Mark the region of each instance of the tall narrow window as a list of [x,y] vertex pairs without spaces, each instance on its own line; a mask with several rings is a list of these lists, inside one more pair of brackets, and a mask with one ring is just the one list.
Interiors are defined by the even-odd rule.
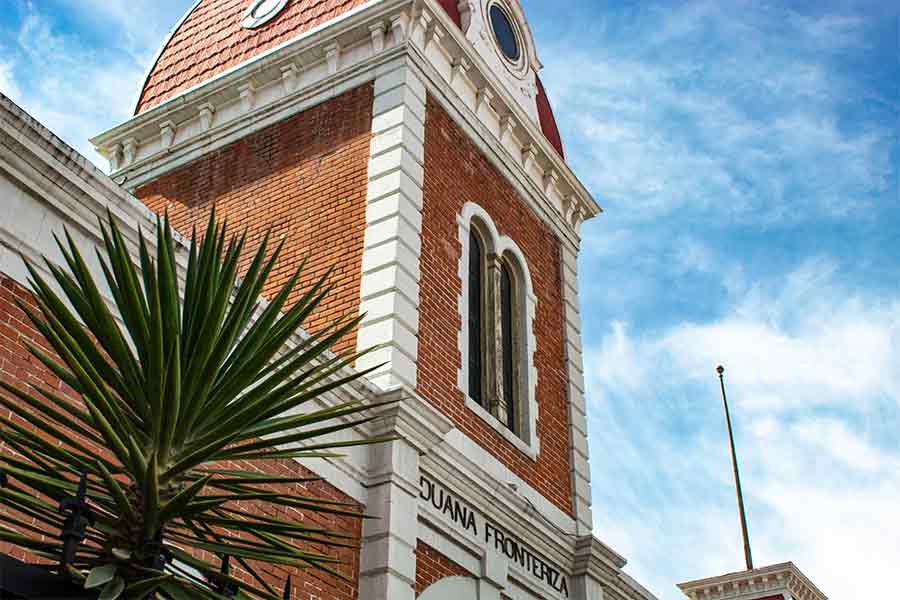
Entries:
[[461,287],[458,308],[460,327],[458,341],[463,354],[457,373],[457,385],[468,410],[482,419],[499,435],[531,458],[536,458],[540,451],[536,428],[539,412],[536,394],[537,369],[534,362],[536,340],[533,329],[537,302],[526,257],[514,240],[500,233],[489,215],[474,203],[469,202],[464,205],[458,219],[461,254],[458,270]]
[[513,433],[518,433],[517,420],[517,409],[518,399],[516,394],[515,343],[514,293],[513,289],[514,280],[507,263],[503,260],[501,268],[500,286],[501,304],[501,329],[502,347],[501,352],[503,376],[503,397],[505,406],[506,425]]
[[474,229],[470,233],[469,247],[468,284],[469,297],[468,302],[469,311],[468,322],[468,392],[470,397],[478,404],[484,406],[483,387],[483,348],[482,344],[483,320],[483,260],[484,252],[482,243]]

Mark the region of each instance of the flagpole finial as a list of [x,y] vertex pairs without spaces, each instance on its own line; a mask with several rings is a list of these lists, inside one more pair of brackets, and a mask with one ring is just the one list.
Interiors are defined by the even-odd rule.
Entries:
[[723,366],[721,365],[719,365],[716,370],[720,377],[721,376],[723,375],[725,370]]

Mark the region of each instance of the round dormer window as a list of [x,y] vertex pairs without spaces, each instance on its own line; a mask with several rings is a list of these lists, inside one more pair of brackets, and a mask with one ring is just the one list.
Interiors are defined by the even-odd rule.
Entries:
[[499,4],[494,4],[490,7],[489,14],[492,29],[497,43],[503,55],[510,61],[514,63],[518,62],[521,55],[519,40],[516,29],[507,13]]
[[244,13],[242,22],[242,26],[249,29],[256,28],[261,26],[279,14],[287,4],[289,0],[252,0]]

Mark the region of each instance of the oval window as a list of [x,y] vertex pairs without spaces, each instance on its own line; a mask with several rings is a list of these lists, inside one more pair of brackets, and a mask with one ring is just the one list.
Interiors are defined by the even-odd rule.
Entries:
[[506,12],[499,6],[495,4],[490,9],[490,18],[493,32],[499,47],[506,58],[513,62],[519,61],[520,53],[520,49],[517,35],[510,19]]
[[250,4],[246,10],[243,16],[242,26],[246,28],[255,28],[264,24],[276,16],[287,4],[289,0],[251,0]]

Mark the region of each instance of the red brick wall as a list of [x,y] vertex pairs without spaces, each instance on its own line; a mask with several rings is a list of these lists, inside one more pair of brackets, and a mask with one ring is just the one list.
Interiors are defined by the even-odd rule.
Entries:
[[[283,285],[303,258],[309,259],[298,289],[302,291],[332,266],[335,289],[306,322],[306,330],[313,332],[343,313],[358,313],[373,96],[373,87],[369,83],[230,144],[139,188],[135,194],[154,211],[168,210],[176,229],[187,235],[195,224],[202,230],[214,204],[220,217],[227,218],[233,233],[248,227],[248,251],[255,250],[264,231],[271,226],[274,240],[286,238],[282,256],[263,292],[267,296]],[[336,351],[356,348],[355,331],[336,346]]]
[[[418,390],[462,430],[567,514],[572,514],[570,472],[568,404],[567,400],[562,299],[560,244],[550,229],[536,217],[505,179],[496,170],[442,108],[429,97],[426,116],[425,169],[420,297],[419,371]],[[500,233],[513,239],[525,255],[538,301],[534,324],[537,345],[534,360],[538,371],[537,396],[539,407],[538,433],[541,445],[537,463],[516,448],[465,406],[463,394],[457,389],[457,371],[461,361],[458,345],[459,327],[458,301],[461,290],[458,269],[461,252],[456,218],[467,201],[477,202],[490,214]]]
[[449,577],[470,575],[463,568],[423,542],[419,541],[416,550],[416,578],[415,589],[416,597],[420,596],[428,587],[441,580]]
[[[50,351],[37,331],[32,327],[25,314],[15,303],[16,299],[36,307],[29,292],[14,280],[0,272],[0,376],[6,382],[25,386],[29,381],[38,382],[73,401],[78,402],[76,394],[27,352],[25,343],[29,342]],[[358,591],[359,548],[326,549],[322,547],[310,546],[313,551],[326,552],[345,563],[337,569],[348,578],[349,582],[313,570],[291,571],[295,598],[315,597],[324,600],[356,600]],[[310,513],[290,508],[274,510],[270,516],[322,526],[344,533],[357,541],[361,533],[361,521],[352,517]],[[285,477],[314,477],[313,473],[292,460],[274,460],[262,462],[229,462],[218,466],[228,469],[248,469],[259,470]],[[274,491],[314,496],[342,502],[353,502],[351,498],[326,482],[318,481],[290,486],[268,486]],[[270,584],[281,590],[289,572],[278,565],[266,565]],[[0,553],[31,562],[36,562],[35,557],[0,541]],[[249,582],[249,575],[233,563],[233,575]],[[7,419],[12,418],[11,411],[0,407],[0,415]],[[242,509],[251,511],[261,503],[246,503]],[[0,441],[0,453],[11,453],[11,449]],[[26,524],[35,525],[34,519],[17,515]],[[0,510],[7,514],[9,510],[0,504]],[[31,426],[19,420],[21,425],[33,430]],[[34,535],[26,530],[20,530],[24,535]],[[101,455],[102,449],[96,448]]]

